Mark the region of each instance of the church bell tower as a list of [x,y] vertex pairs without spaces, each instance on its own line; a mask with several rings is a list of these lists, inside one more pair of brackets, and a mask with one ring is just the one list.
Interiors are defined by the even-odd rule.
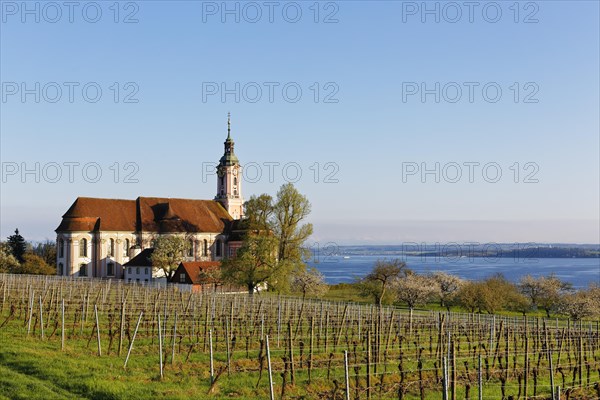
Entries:
[[217,193],[215,200],[219,201],[223,206],[235,220],[243,218],[243,200],[241,190],[242,170],[239,161],[234,152],[234,142],[231,136],[231,129],[230,114],[228,114],[228,133],[226,141],[224,143],[224,154],[221,158],[217,167]]

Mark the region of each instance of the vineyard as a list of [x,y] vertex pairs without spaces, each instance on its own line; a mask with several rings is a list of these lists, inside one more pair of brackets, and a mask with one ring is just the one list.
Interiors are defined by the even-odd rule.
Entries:
[[[180,398],[325,399],[587,399],[600,398],[600,342],[598,322],[540,318],[408,310],[340,302],[330,302],[264,294],[195,293],[133,285],[120,282],[30,276],[0,275],[0,371],[2,375],[16,373],[44,377],[62,391],[60,398],[132,398],[147,397]],[[45,354],[38,362],[55,364],[57,373],[41,372],[34,361],[26,365],[20,358],[28,354]],[[0,382],[0,397],[17,398],[15,386]],[[89,374],[97,384],[77,382],[78,374]],[[69,371],[69,360],[82,361],[81,366]]]

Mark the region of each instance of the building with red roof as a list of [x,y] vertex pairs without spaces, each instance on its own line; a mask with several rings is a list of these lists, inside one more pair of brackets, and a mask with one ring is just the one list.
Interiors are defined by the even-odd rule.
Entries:
[[[163,235],[181,235],[190,241],[189,251],[185,256],[184,262],[218,262],[227,256],[234,256],[241,243],[238,222],[243,216],[243,199],[241,189],[242,170],[234,150],[234,142],[231,137],[230,121],[228,117],[228,135],[224,145],[224,153],[216,169],[217,193],[213,200],[203,200],[157,197],[139,197],[133,200],[78,197],[63,216],[57,230],[57,275],[123,279],[125,265],[145,250],[153,248],[154,240]],[[142,269],[146,266],[131,265]]]

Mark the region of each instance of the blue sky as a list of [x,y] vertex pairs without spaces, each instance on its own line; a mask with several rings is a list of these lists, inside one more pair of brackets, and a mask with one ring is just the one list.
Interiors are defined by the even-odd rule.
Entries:
[[[124,198],[152,196],[212,199],[217,188],[213,177],[203,177],[203,164],[217,161],[223,152],[227,113],[232,112],[232,132],[242,165],[261,166],[262,177],[244,183],[243,194],[275,193],[280,185],[302,171],[295,184],[313,203],[314,241],[344,243],[399,243],[405,241],[600,242],[599,211],[599,5],[594,1],[496,2],[477,2],[471,16],[462,2],[426,2],[439,15],[424,13],[422,1],[273,2],[272,23],[266,2],[139,1],[118,3],[118,16],[113,2],[77,2],[69,23],[69,9],[59,5],[61,16],[45,2],[26,2],[33,14],[28,14],[20,2],[2,2],[0,78],[2,82],[0,153],[3,173],[0,200],[0,235],[5,238],[17,227],[30,239],[52,238],[60,218],[77,196]],[[423,168],[434,170],[439,162],[438,183],[435,174],[420,175]],[[35,173],[22,175],[23,167],[34,170],[39,162],[39,183]],[[126,173],[134,172],[138,183],[125,182]],[[72,183],[65,163],[75,163]],[[266,163],[276,163],[271,183]],[[94,183],[95,168],[102,170],[102,177]],[[222,84],[231,92],[221,99]],[[54,103],[57,85],[63,96]],[[63,175],[54,180],[57,164]],[[469,164],[473,166],[473,179],[468,179]],[[82,176],[82,167],[88,164],[88,175]],[[422,89],[432,91],[421,98]],[[457,164],[462,174],[456,179]]]

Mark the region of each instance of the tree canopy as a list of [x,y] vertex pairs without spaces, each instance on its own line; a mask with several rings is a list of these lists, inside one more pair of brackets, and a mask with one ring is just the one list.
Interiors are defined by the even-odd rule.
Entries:
[[253,293],[260,284],[267,283],[270,290],[285,292],[290,289],[291,279],[292,274],[302,273],[306,268],[304,262],[307,252],[304,244],[313,231],[312,225],[304,222],[311,209],[309,200],[297,190],[292,184],[288,183],[281,186],[274,200],[268,193],[251,197],[245,204],[245,216],[242,222],[247,232],[235,258],[224,260],[222,268],[223,272],[223,279],[231,283],[245,286],[249,293]]
[[174,235],[167,236],[161,236],[156,239],[154,246],[154,250],[151,256],[154,271],[162,270],[169,281],[179,265],[184,259],[190,245],[188,240],[184,236]]
[[10,247],[12,255],[21,263],[24,261],[23,257],[27,249],[27,244],[24,238],[20,234],[18,229],[16,229],[14,234],[8,237],[7,240],[8,246]]
[[279,263],[274,250],[277,245],[276,238],[268,234],[259,233],[248,235],[244,240],[242,246],[238,249],[236,258],[227,258],[222,263],[222,276],[224,280],[235,284],[245,286],[250,294],[254,293],[260,285],[269,281],[269,284],[276,284],[282,277],[286,273],[282,269],[283,264]]
[[387,302],[391,299],[386,299],[387,290],[394,280],[406,275],[409,271],[405,263],[397,259],[391,260],[377,260],[374,267],[370,273],[361,279],[358,280],[358,286],[363,296],[374,298],[375,303],[380,306],[385,302]]

